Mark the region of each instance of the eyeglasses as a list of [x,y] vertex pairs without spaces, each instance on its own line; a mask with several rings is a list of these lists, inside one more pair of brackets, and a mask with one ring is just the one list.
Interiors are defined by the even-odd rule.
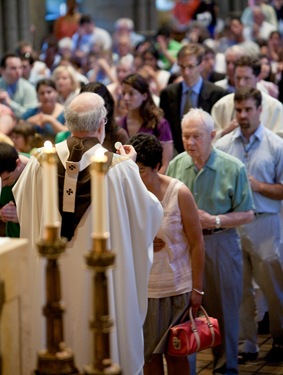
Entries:
[[108,121],[107,117],[104,117],[100,120],[103,121],[103,125],[106,125]]
[[200,66],[200,62],[198,62],[198,63],[190,65],[184,65],[178,64],[178,66],[179,66],[181,70],[185,70],[186,69],[191,70],[195,69],[199,64]]

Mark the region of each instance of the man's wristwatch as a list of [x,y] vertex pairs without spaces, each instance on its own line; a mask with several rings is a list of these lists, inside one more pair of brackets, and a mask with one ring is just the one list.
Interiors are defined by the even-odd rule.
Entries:
[[215,219],[215,228],[217,229],[221,228],[221,221],[219,216],[216,216]]

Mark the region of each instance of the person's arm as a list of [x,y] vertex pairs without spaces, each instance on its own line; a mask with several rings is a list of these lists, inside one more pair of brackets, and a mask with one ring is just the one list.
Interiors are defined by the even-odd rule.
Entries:
[[20,79],[19,84],[20,85],[19,92],[16,92],[15,96],[13,97],[14,99],[9,98],[7,104],[9,105],[16,117],[21,118],[22,118],[23,114],[30,108],[34,108],[38,106],[37,95],[35,89],[29,82],[24,80],[25,79]]
[[110,64],[108,62],[105,58],[99,58],[98,60],[97,58],[97,63],[100,69],[104,71],[108,78],[109,78],[110,82],[115,82],[116,80],[115,74],[111,68]]
[[256,192],[262,195],[271,199],[278,200],[282,200],[283,198],[283,185],[279,183],[271,184],[259,181],[252,176],[249,176],[249,180],[252,191]]
[[224,136],[224,135],[228,134],[233,131],[238,127],[239,127],[238,121],[235,119],[233,119],[220,133],[220,137]]
[[158,45],[157,46],[157,47],[159,51],[169,62],[171,66],[177,61],[176,57],[172,55],[168,49],[167,42],[166,38],[164,36],[160,35],[157,38]]
[[61,31],[62,17],[59,17],[59,18],[55,20],[54,24],[53,33],[56,39],[59,40],[61,36]]
[[216,133],[216,137],[214,138],[214,142],[226,134],[232,131],[237,127],[237,122],[232,119],[234,106],[232,93],[218,100],[213,106],[211,111],[211,115],[215,123]]
[[64,125],[54,117],[54,116],[41,113],[41,122],[44,128],[44,125],[50,123],[55,133],[57,133],[61,131],[66,131],[67,129],[65,125]]
[[54,117],[54,116],[41,113],[39,113],[27,118],[27,121],[42,128],[44,128],[44,125],[49,123],[52,127],[55,133],[57,133],[61,131],[66,131],[67,129],[65,125],[64,125]]
[[162,142],[163,151],[162,158],[162,165],[159,171],[159,173],[164,174],[166,174],[166,171],[171,160],[173,156],[173,141],[169,141],[167,142]]
[[178,201],[181,213],[181,215],[184,231],[187,237],[190,247],[192,271],[192,287],[191,304],[194,314],[196,314],[202,302],[202,297],[201,293],[203,290],[203,285],[204,263],[205,257],[204,244],[201,229],[200,221],[199,221],[197,208],[192,195],[188,188],[184,184],[179,190]]
[[7,114],[0,116],[0,132],[6,135],[9,135],[12,131],[15,126],[15,121],[13,117]]
[[198,210],[200,222],[203,229],[210,228],[208,229],[215,228],[216,228],[216,217],[218,216],[220,220],[221,224],[221,228],[234,228],[241,225],[249,223],[253,220],[254,216],[254,214],[253,210],[251,210],[243,212],[232,212],[224,214],[216,215],[212,215],[205,211],[200,209]]
[[162,161],[162,165],[159,171],[162,174],[166,174],[166,171],[169,164],[173,156],[173,142],[172,135],[169,123],[165,118],[162,118],[158,125],[158,134],[159,132],[158,138],[161,143],[163,148]]

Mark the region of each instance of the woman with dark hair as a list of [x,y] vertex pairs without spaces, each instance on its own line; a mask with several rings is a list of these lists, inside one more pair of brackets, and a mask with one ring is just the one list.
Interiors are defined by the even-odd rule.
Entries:
[[268,94],[277,99],[278,99],[279,89],[277,84],[276,83],[276,76],[272,71],[271,61],[267,55],[260,55],[259,57],[261,64],[261,72],[259,78],[260,76],[260,83],[266,90]]
[[154,240],[154,257],[148,284],[148,307],[147,314],[143,329],[144,333],[144,348],[145,360],[144,375],[159,374],[164,374],[162,353],[164,354],[167,365],[168,375],[190,374],[188,358],[184,357],[175,357],[167,355],[166,347],[167,335],[170,325],[176,323],[186,310],[190,304],[195,314],[202,302],[203,275],[204,267],[204,246],[198,212],[192,194],[184,184],[176,179],[158,173],[162,162],[162,145],[155,136],[148,134],[137,134],[128,141],[134,147],[137,153],[136,162],[139,168],[140,176],[147,189],[157,197],[161,203],[164,210],[164,216],[160,227]]
[[[105,139],[103,143],[103,147],[112,152],[117,152],[114,146],[116,142],[126,143],[129,137],[126,131],[117,125],[114,115],[114,111],[115,105],[114,100],[111,94],[105,85],[99,82],[92,82],[87,84],[82,87],[80,93],[86,92],[90,92],[95,93],[99,95],[103,98],[105,103],[105,107],[107,111],[107,122],[105,126]],[[66,139],[71,133],[68,131],[58,134],[55,141],[58,143]]]
[[150,76],[150,86],[151,90],[155,95],[159,96],[161,90],[165,88],[167,85],[170,75],[169,71],[160,68],[159,64],[160,64],[159,52],[155,48],[151,46],[145,50],[142,54],[143,68],[145,68]]
[[37,127],[37,131],[44,136],[54,138],[57,133],[66,129],[65,125],[65,120],[63,111],[64,109],[63,105],[57,102],[58,97],[58,93],[56,89],[56,86],[54,81],[50,79],[42,79],[37,82],[36,89],[39,103],[38,107],[29,109],[22,117],[23,120],[26,120]]
[[160,108],[156,106],[152,98],[149,86],[144,78],[137,74],[131,74],[123,79],[122,84],[122,93],[125,105],[128,111],[127,115],[120,120],[120,126],[124,128],[131,137],[139,133],[147,133],[155,135],[159,139],[162,144],[163,150],[162,166],[159,173],[165,173],[168,165],[173,155],[173,145],[172,136],[169,123],[167,121],[163,116],[163,112]]

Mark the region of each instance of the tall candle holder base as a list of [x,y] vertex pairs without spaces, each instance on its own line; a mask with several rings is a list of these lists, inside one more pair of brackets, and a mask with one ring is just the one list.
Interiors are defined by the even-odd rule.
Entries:
[[63,327],[63,317],[64,309],[61,303],[61,292],[60,273],[57,261],[59,257],[65,250],[67,240],[58,237],[59,226],[51,226],[45,228],[44,238],[39,241],[37,245],[39,254],[43,257],[47,259],[46,272],[46,304],[43,309],[43,313],[46,318],[47,340],[47,348],[38,352],[37,363],[37,368],[34,373],[37,375],[64,375],[79,374],[74,362],[74,357],[70,348],[67,348],[64,342]]
[[120,366],[112,363],[110,352],[110,334],[114,324],[109,315],[108,281],[106,273],[108,269],[112,268],[114,266],[115,258],[115,253],[111,251],[107,250],[107,238],[93,238],[93,249],[85,256],[87,266],[94,270],[93,287],[94,319],[91,323],[91,328],[94,334],[94,357],[93,364],[84,367],[84,375],[101,375],[105,374],[110,375],[118,375],[122,374]]

